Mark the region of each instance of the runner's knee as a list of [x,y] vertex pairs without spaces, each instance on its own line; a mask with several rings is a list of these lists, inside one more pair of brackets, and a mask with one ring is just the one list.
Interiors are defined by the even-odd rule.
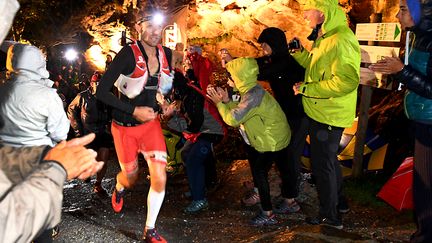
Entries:
[[[150,182],[151,180],[151,186],[155,191],[160,192],[164,190],[165,190],[166,180],[166,174],[165,169],[160,169],[160,168],[158,169],[153,169],[149,170],[151,171],[150,175],[151,177]],[[164,166],[163,168],[165,168]]]

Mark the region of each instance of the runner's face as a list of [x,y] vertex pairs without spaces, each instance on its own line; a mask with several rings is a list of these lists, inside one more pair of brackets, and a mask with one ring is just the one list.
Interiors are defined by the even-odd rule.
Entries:
[[405,0],[401,0],[400,3],[400,8],[396,16],[398,19],[401,25],[401,28],[404,29],[411,27],[413,27],[415,24],[412,18]]
[[162,33],[163,27],[161,24],[156,24],[151,22],[151,21],[147,21],[140,24],[141,28],[141,40],[143,41],[150,46],[155,46],[160,43],[162,37]]

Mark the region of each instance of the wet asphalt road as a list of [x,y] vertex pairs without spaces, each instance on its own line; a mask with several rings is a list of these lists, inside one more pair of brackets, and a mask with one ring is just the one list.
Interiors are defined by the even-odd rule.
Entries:
[[[65,184],[62,220],[60,224],[60,232],[54,242],[139,242],[145,222],[146,208],[146,198],[148,191],[149,183],[145,169],[141,171],[142,175],[136,186],[131,190],[127,192],[124,199],[125,205],[122,212],[118,214],[114,213],[111,207],[111,193],[115,182],[114,177],[119,168],[115,161],[110,161],[106,177],[103,181],[103,187],[107,189],[109,196],[100,196],[91,192],[95,179],[88,183],[76,179]],[[239,192],[227,191],[221,188],[209,194],[210,209],[196,215],[189,215],[182,212],[190,201],[183,195],[188,189],[184,175],[169,176],[165,199],[157,223],[157,230],[170,242],[215,242],[238,241],[244,238],[252,236],[260,232],[253,228],[247,226],[247,222],[254,215],[256,208],[244,210],[237,199],[226,194],[239,194]],[[279,227],[270,227],[264,231],[271,231]],[[286,229],[283,225],[280,229]],[[146,164],[142,164],[144,169]]]
[[[257,213],[258,207],[245,207],[241,205],[240,198],[246,193],[242,183],[251,178],[247,162],[241,161],[230,164],[219,164],[219,178],[221,182],[216,189],[208,193],[210,206],[208,210],[194,215],[185,214],[182,210],[187,206],[190,200],[183,195],[188,189],[187,182],[184,175],[169,176],[164,203],[160,212],[156,226],[161,235],[171,242],[310,242],[406,242],[413,231],[413,223],[408,219],[396,220],[399,216],[390,209],[383,210],[382,215],[375,215],[374,210],[353,205],[351,212],[344,217],[344,231],[326,230],[318,226],[310,226],[305,224],[304,219],[316,210],[317,201],[314,188],[304,187],[298,200],[302,208],[301,212],[288,215],[278,215],[279,224],[275,226],[257,228],[248,225],[248,221]],[[69,181],[64,188],[64,198],[62,218],[60,225],[60,232],[53,242],[140,242],[145,222],[146,210],[146,201],[149,185],[146,169],[141,170],[141,176],[136,186],[125,194],[123,211],[118,214],[114,213],[111,207],[111,192],[114,187],[115,177],[120,168],[114,158],[109,164],[106,177],[103,181],[103,187],[107,189],[109,195],[101,196],[92,193],[92,185],[95,179],[88,183],[77,180]],[[275,171],[270,176],[273,196],[278,195],[278,183]],[[141,162],[142,168],[146,168],[145,164]]]

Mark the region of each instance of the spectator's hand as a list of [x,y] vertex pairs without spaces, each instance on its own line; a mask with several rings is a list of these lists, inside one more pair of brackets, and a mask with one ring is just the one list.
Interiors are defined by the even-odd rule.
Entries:
[[233,58],[232,56],[226,48],[222,48],[219,52],[219,54],[222,60],[225,60],[225,62],[228,62],[234,59]]
[[227,89],[226,88],[224,89],[220,87],[216,87],[216,90],[218,94],[222,97],[222,102],[224,103],[228,103],[230,100]]
[[165,112],[170,104],[168,102],[162,94],[158,92],[156,95],[156,99],[161,109],[162,113],[166,113]]
[[163,110],[163,115],[164,119],[166,119],[170,118],[178,109],[177,105],[178,107],[177,101],[175,101],[173,102],[167,106]]
[[400,71],[404,68],[404,65],[398,57],[382,57],[384,58],[380,60],[375,63],[370,65],[369,68],[372,71],[384,74],[394,74]]
[[[97,153],[91,149],[87,149],[81,145],[73,145],[69,144],[65,141],[62,141],[48,152],[44,158],[44,160],[53,160],[59,162],[65,169],[67,173],[67,180],[78,178],[83,180],[95,174],[103,167],[104,162],[97,162],[96,159]],[[92,137],[87,137],[88,139]]]
[[294,37],[294,38],[290,40],[288,46],[289,46],[290,52],[296,52],[303,49],[302,43],[301,42],[299,38],[298,37]]
[[133,117],[140,122],[144,123],[148,121],[152,120],[156,118],[157,114],[153,109],[153,108],[145,106],[136,106],[133,113]]
[[220,53],[218,53],[221,58],[221,64],[224,69],[226,64],[227,63],[232,60],[233,60],[233,58],[227,49],[223,48],[218,52]]
[[217,104],[223,100],[223,98],[221,94],[219,94],[215,88],[216,87],[211,86],[208,86],[207,89],[207,97],[209,97],[215,105],[216,104]]
[[300,90],[301,84],[302,86],[302,82],[297,82],[299,83],[295,83],[293,86],[294,95],[296,95],[301,94]]

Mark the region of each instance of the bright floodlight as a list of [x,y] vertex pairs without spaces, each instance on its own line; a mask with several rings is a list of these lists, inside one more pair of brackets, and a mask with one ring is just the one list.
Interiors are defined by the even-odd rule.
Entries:
[[78,55],[78,53],[73,49],[68,49],[65,54],[65,58],[70,61],[72,61],[76,59],[77,59]]
[[164,20],[164,16],[160,13],[155,13],[153,16],[152,21],[153,23],[158,24],[162,24]]

